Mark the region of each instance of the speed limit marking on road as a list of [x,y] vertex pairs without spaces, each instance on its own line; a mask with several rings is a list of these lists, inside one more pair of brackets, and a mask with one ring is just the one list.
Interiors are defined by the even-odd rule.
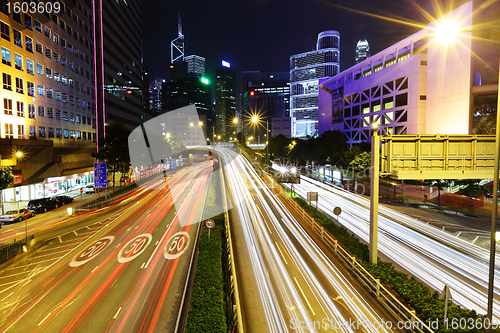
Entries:
[[115,237],[113,236],[105,236],[98,240],[93,243],[80,253],[81,254],[76,255],[70,263],[70,267],[77,267],[84,264],[88,262],[94,258],[99,254],[108,246],[111,244]]
[[147,233],[139,235],[128,242],[123,246],[118,254],[118,262],[121,263],[129,262],[139,256],[146,248],[152,240],[152,235]]
[[168,240],[167,244],[164,249],[164,257],[167,259],[175,259],[179,257],[186,251],[189,246],[189,233],[182,231],[175,234]]

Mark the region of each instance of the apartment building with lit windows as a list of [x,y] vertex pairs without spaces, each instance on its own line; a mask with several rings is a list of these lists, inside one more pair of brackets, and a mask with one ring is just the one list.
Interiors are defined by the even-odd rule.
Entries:
[[[2,165],[11,165],[16,173],[22,174],[23,182],[34,182],[49,176],[59,176],[64,173],[88,171],[89,161],[95,148],[95,129],[92,42],[92,12],[85,2],[69,1],[60,3],[59,13],[39,13],[29,14],[8,12],[7,2],[0,2],[0,24],[1,28],[0,43],[2,62],[0,66],[2,74],[0,125],[0,150]],[[14,152],[22,152],[22,158],[14,158]]]

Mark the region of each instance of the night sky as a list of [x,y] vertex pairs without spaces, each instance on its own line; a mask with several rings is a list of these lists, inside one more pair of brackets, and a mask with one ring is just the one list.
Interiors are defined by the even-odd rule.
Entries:
[[436,18],[466,2],[462,0],[451,1],[431,0],[374,0],[330,1],[314,0],[309,1],[291,0],[215,0],[169,1],[143,0],[144,64],[149,66],[150,79],[158,78],[167,78],[170,60],[170,41],[177,37],[177,15],[181,14],[183,31],[185,38],[185,55],[195,54],[205,57],[208,76],[213,78],[214,68],[219,65],[222,59],[229,61],[237,72],[248,70],[273,71],[289,71],[289,57],[294,54],[314,50],[318,33],[325,30],[336,30],[340,32],[341,40],[341,71],[354,65],[355,47],[358,39],[368,39],[372,55],[419,30]]

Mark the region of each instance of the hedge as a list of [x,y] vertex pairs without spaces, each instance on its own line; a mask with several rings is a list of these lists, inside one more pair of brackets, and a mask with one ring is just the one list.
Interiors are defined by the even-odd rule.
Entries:
[[[477,314],[476,311],[449,304],[448,309],[448,330],[444,326],[443,320],[444,312],[444,300],[438,300],[438,291],[433,291],[413,277],[410,277],[405,273],[396,270],[392,264],[379,259],[376,265],[369,264],[369,249],[367,245],[360,242],[355,236],[351,235],[345,227],[337,225],[334,221],[299,197],[293,197],[294,200],[309,213],[312,217],[335,237],[352,255],[356,257],[367,270],[376,278],[380,279],[381,283],[397,292],[400,297],[413,309],[415,310],[417,315],[424,323],[433,322],[438,318],[439,324],[439,328],[435,330],[436,333],[461,332],[468,332],[472,333],[483,332],[486,330],[475,327],[471,329],[453,329],[451,325],[453,319],[458,320],[462,319],[484,322],[486,315]],[[500,332],[500,328],[491,331],[496,332]]]
[[199,243],[199,249],[195,277],[187,320],[186,329],[187,333],[204,332],[208,333],[223,332],[227,332],[227,328],[225,310],[225,303],[224,284],[222,268],[222,257],[223,253],[222,240],[224,233],[224,223],[223,214],[211,219],[215,221],[215,226],[210,233],[210,239],[208,239],[208,229],[204,227],[201,236]]

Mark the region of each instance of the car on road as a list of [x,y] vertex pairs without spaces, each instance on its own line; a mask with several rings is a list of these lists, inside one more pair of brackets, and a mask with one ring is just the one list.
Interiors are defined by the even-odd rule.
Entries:
[[55,196],[54,198],[57,202],[59,206],[63,206],[63,205],[72,203],[74,202],[74,198],[66,195],[61,195],[59,196]]
[[28,204],[28,209],[33,210],[37,213],[41,213],[46,212],[50,210],[58,208],[59,206],[58,201],[53,198],[42,198],[44,199],[39,199],[31,200]]
[[129,176],[123,176],[120,178],[120,182],[130,182],[131,180]]
[[25,209],[27,208],[23,208],[21,209],[16,209],[8,211],[5,215],[0,216],[0,222],[4,223],[7,222],[22,222],[20,221],[30,218],[28,217],[32,217],[36,214],[33,210]]

